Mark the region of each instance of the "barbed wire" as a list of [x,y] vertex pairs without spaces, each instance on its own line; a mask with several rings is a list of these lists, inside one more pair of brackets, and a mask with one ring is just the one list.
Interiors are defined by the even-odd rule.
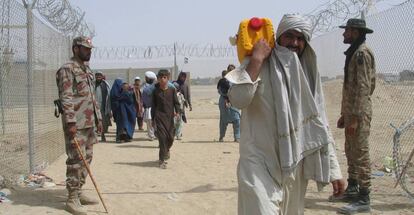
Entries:
[[38,0],[35,7],[41,16],[49,22],[52,26],[66,35],[70,36],[85,35],[83,36],[95,37],[95,32],[93,27],[91,24],[87,24],[84,19],[85,13],[81,9],[77,7],[73,7],[68,0]]
[[[386,0],[333,0],[321,5],[306,15],[312,22],[314,35],[320,35],[329,32],[338,27],[338,25],[345,23],[347,19],[360,16],[362,11],[368,12],[370,8],[376,4]],[[174,55],[174,45],[152,45],[154,46],[142,47],[137,46],[121,47],[99,47],[94,50],[93,58],[102,60],[109,59],[114,60],[125,59],[129,60],[140,59],[150,59],[168,57]],[[204,44],[181,44],[176,47],[176,54],[181,56],[192,57],[220,58],[233,57],[237,56],[236,48],[230,45]]]
[[367,7],[377,2],[383,0],[378,0],[374,2],[371,0],[334,0],[336,1],[326,3],[318,7],[306,15],[311,21],[313,26],[313,34],[318,35],[329,32],[338,27],[339,24],[343,24],[346,20],[350,18],[354,18],[361,15],[361,12],[366,11]]
[[[135,46],[113,47],[98,47],[94,49],[93,54],[93,58],[102,60],[109,59],[114,60],[127,59],[134,60],[149,59],[153,59],[174,56],[174,43],[169,45],[157,45],[142,47],[144,46]],[[236,47],[228,45],[206,44],[180,44],[176,43],[175,46],[176,55],[181,56],[203,58],[217,58],[236,57]]]
[[[334,0],[321,5],[306,15],[311,21],[313,26],[313,35],[319,35],[330,32],[335,29],[341,24],[343,24],[350,18],[362,17],[361,14],[368,15],[373,8],[380,2],[384,2],[387,0]],[[401,2],[406,2],[410,0],[408,0]]]
[[[408,155],[406,151],[402,150],[401,141],[401,136],[406,132],[414,128],[414,117],[405,122],[398,128],[392,124],[390,125],[395,129],[395,133],[393,137],[393,165],[396,179],[401,175],[404,168],[407,163],[407,159],[409,159]],[[406,191],[407,195],[412,199],[414,199],[414,195],[413,186],[410,185],[409,178],[412,177],[412,171],[406,171],[404,175],[401,178],[399,183],[404,191]],[[412,167],[412,162],[410,162],[406,168]],[[410,144],[409,140],[408,143],[404,142],[404,144]],[[410,148],[412,151],[414,149]]]

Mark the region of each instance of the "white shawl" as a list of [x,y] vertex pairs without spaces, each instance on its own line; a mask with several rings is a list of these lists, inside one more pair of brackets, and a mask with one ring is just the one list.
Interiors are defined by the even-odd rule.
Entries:
[[[333,142],[328,128],[328,124],[325,114],[325,108],[320,78],[316,65],[316,56],[312,48],[309,43],[311,36],[310,31],[311,27],[309,22],[299,15],[285,15],[281,21],[276,34],[277,38],[287,30],[293,29],[303,33],[308,42],[300,61],[296,53],[278,45],[273,50],[270,58],[270,69],[271,89],[273,93],[273,99],[275,110],[278,139],[279,157],[284,178],[293,176],[293,172],[300,161],[304,161],[304,172],[306,179],[311,179],[325,184],[330,182],[330,160],[328,148],[328,144]],[[235,83],[240,82],[240,72],[234,71],[229,73],[226,77],[229,81]],[[245,67],[248,62],[248,57],[246,60],[241,67]]]

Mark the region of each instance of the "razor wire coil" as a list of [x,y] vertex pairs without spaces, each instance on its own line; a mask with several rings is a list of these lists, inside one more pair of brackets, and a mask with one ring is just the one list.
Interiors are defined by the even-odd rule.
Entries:
[[[402,124],[400,127],[396,128],[395,126],[391,125],[395,129],[395,133],[393,136],[393,161],[394,171],[396,179],[401,175],[405,165],[411,165],[412,161],[408,163],[402,153],[402,144],[410,144],[406,142],[408,141],[401,142],[401,137],[409,130],[414,128],[414,117]],[[408,166],[406,170],[400,179],[399,184],[401,187],[407,194],[411,199],[414,199],[414,189],[413,191],[414,186],[409,184],[414,183],[414,181],[411,181],[413,176],[409,175],[409,168],[413,168],[413,166]],[[410,145],[413,146],[413,144]],[[414,150],[414,148],[411,149]]]

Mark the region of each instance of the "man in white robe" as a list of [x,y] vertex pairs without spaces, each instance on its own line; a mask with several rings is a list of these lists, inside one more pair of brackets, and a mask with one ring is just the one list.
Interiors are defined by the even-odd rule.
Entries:
[[319,191],[325,185],[332,183],[334,195],[339,195],[343,193],[345,183],[342,177],[336,155],[334,142],[328,126],[320,77],[316,65],[316,56],[309,42],[311,38],[311,23],[300,15],[285,15],[279,24],[276,34],[277,45],[273,50],[265,41],[261,40],[255,44],[252,56],[246,59],[240,67],[225,76],[232,84],[228,93],[231,103],[236,107],[242,109],[241,124],[240,157],[238,168],[238,215],[281,214],[304,214],[304,197],[309,179],[317,182]]

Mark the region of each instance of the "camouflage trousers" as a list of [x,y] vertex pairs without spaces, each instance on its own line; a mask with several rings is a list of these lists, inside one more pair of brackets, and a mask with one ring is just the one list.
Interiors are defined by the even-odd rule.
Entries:
[[[81,158],[75,145],[74,144],[74,140],[69,138],[65,130],[65,144],[67,157],[66,163],[67,167],[66,172],[66,187],[69,192],[82,189],[80,188],[85,184],[88,173],[86,168]],[[93,126],[92,128],[80,129],[77,132],[76,138],[80,146],[83,156],[89,165],[91,163],[93,155],[93,146],[97,141],[95,132]]]
[[[345,151],[347,160],[348,168],[348,178],[357,180],[360,188],[365,188],[370,190],[371,184],[371,165],[369,151],[369,141],[371,117],[364,115],[358,119],[358,126],[356,131],[353,136],[349,135],[345,130]],[[347,122],[350,117],[344,116],[345,120],[345,125],[347,125]]]

